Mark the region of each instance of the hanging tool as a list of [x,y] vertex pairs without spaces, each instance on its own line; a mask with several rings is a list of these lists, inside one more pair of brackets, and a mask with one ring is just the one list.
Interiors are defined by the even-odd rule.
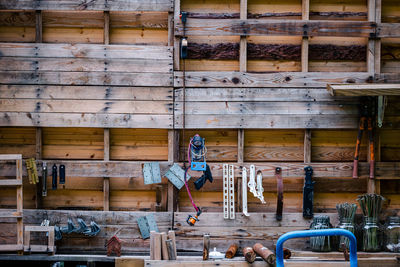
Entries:
[[303,189],[303,217],[307,219],[311,219],[313,216],[313,204],[314,184],[315,182],[312,181],[312,178],[313,170],[311,166],[307,166],[304,168],[305,172],[305,181]]
[[121,256],[121,240],[115,235],[108,240],[106,244],[107,250],[107,256],[112,256],[110,255],[114,252],[118,257]]
[[47,196],[47,174],[48,176],[47,164],[48,163],[44,162],[42,164],[42,195],[43,197]]
[[262,204],[266,204],[265,200],[264,199],[263,193],[264,191],[262,183],[262,173],[263,172],[259,171],[257,173],[257,190],[256,195],[257,193],[257,198],[259,198]]
[[245,216],[250,216],[249,212],[248,214],[247,199],[247,171],[246,167],[243,167],[242,170],[242,211]]
[[206,164],[206,169],[203,173],[203,175],[194,182],[194,183],[196,190],[200,190],[206,182],[208,180],[211,184],[213,181],[213,179],[211,171],[209,165]]
[[201,137],[200,136],[199,134],[195,134],[190,140],[188,150],[188,157],[191,170],[198,171],[206,171],[206,156],[207,150],[205,144],[205,139]]
[[234,198],[235,200],[234,193],[234,165],[223,164],[223,189],[224,219],[235,219],[235,203]]
[[34,158],[30,158],[26,160],[26,167],[30,184],[35,184],[39,183],[39,180],[36,166],[36,162]]
[[180,17],[181,20],[183,25],[183,36],[181,40],[180,51],[180,55],[181,59],[187,59],[188,53],[187,55],[188,49],[188,43],[187,38],[185,32],[186,25],[187,19],[187,12],[181,12]]
[[55,163],[52,167],[52,190],[56,190],[57,188],[57,167]]
[[60,176],[59,180],[59,184],[65,184],[65,165],[60,165],[59,170],[59,176]]
[[375,165],[374,144],[373,128],[375,121],[374,122],[375,112],[375,102],[373,97],[362,97],[360,105],[360,115],[361,115],[359,123],[359,128],[357,137],[356,148],[354,157],[353,168],[353,178],[358,178],[358,163],[361,143],[364,130],[366,129],[368,130],[369,140],[370,164],[370,179],[374,179],[375,175],[374,174]]
[[61,233],[69,234],[77,231],[77,227],[74,224],[72,220],[72,218],[68,218],[67,222],[67,226],[61,227],[60,228]]
[[257,197],[256,185],[255,178],[255,167],[254,165],[250,165],[250,169],[249,173],[250,175],[248,185],[250,192],[253,193],[254,197]]
[[277,182],[277,202],[276,219],[277,221],[281,221],[282,220],[283,204],[283,182],[281,168],[279,167],[278,166],[275,170],[275,175]]
[[188,215],[187,222],[190,226],[194,226],[197,221],[199,221],[198,217],[199,217],[202,212],[200,208],[196,206],[194,202],[188,185],[186,177],[187,177],[187,172],[190,167],[188,167],[185,169],[184,180],[185,186],[187,191],[192,205],[196,211],[196,215],[192,216],[193,215]]

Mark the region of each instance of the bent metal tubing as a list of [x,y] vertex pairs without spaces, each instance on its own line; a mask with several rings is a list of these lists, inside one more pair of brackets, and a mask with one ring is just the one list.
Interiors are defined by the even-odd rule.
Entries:
[[289,232],[284,234],[278,239],[276,247],[276,267],[284,267],[283,252],[283,243],[289,239],[295,238],[299,238],[319,236],[338,236],[342,235],[348,237],[350,241],[350,267],[357,267],[357,242],[354,234],[347,230],[341,229],[326,229],[322,230],[313,230],[295,231]]

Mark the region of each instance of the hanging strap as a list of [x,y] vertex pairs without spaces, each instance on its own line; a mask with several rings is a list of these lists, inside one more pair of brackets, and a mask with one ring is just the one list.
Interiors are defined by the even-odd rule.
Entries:
[[282,220],[283,204],[283,181],[280,167],[277,167],[275,170],[275,175],[277,182],[277,205],[276,216],[276,220],[280,221]]

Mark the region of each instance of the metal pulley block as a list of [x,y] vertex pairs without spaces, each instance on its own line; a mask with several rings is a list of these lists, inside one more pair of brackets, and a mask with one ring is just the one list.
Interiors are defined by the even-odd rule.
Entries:
[[266,203],[264,199],[263,193],[264,191],[262,183],[262,173],[263,172],[259,171],[257,173],[257,198],[259,198],[262,204],[265,204]]
[[256,178],[255,171],[255,167],[254,165],[250,165],[250,175],[248,185],[250,192],[253,193],[254,197],[257,197],[256,185],[255,176]]

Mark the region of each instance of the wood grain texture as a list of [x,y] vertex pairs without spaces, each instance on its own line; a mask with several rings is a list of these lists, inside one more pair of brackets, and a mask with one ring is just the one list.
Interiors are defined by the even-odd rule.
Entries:
[[[185,30],[187,35],[214,35],[218,36],[231,35],[241,35],[245,36],[250,35],[286,35],[309,36],[335,36],[368,37],[375,32],[376,24],[369,22],[349,21],[323,21],[289,20],[283,21],[279,20],[267,21],[251,19],[246,20],[228,19],[193,19],[189,18],[186,24]],[[380,25],[380,34],[382,37],[397,36],[396,32],[389,32],[395,25]],[[176,25],[175,34],[181,36],[183,33],[183,28],[180,21],[176,21]]]
[[[367,73],[344,73],[340,72],[334,73],[323,73],[313,72],[305,73],[293,72],[271,73],[252,73],[230,72],[186,72],[186,86],[189,87],[325,87],[327,83],[364,83],[374,78]],[[174,72],[174,87],[182,87],[182,72]],[[391,77],[391,81],[395,79],[395,77]]]
[[97,0],[93,1],[83,0],[85,1],[67,0],[60,1],[54,0],[32,0],[12,1],[2,0],[0,3],[0,9],[22,10],[72,10],[81,11],[88,10],[111,11],[163,11],[165,12],[172,11],[173,5],[172,1],[168,0],[151,0],[147,1],[137,0],[115,0],[111,3],[105,0]]

